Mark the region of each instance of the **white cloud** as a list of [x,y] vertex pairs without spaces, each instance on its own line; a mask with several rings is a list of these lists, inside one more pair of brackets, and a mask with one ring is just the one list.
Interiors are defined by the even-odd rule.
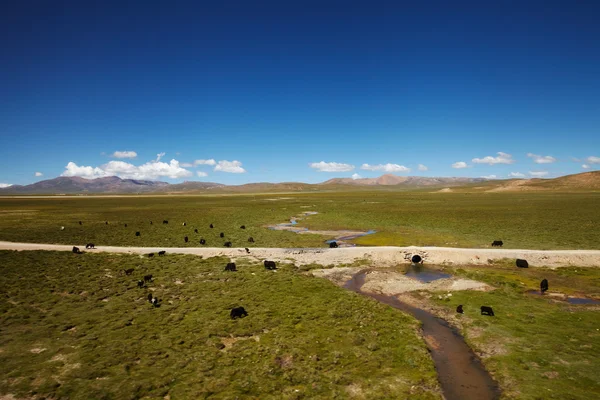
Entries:
[[586,164],[583,164],[582,167],[584,169],[590,169],[590,165]]
[[524,178],[525,176],[525,174],[518,172],[512,172],[508,174],[509,177],[520,178]]
[[418,170],[421,171],[428,171],[428,167],[422,164],[419,164],[418,166]]
[[156,161],[151,161],[139,166],[134,165],[123,161],[112,161],[99,167],[83,166],[79,166],[73,162],[69,162],[61,176],[77,176],[89,179],[111,176],[116,176],[126,179],[155,180],[162,177],[166,177],[176,179],[191,176],[193,173],[179,166],[179,162],[173,159],[168,163]]
[[483,176],[480,178],[489,179],[497,179],[497,176],[495,175],[486,175],[488,176]]
[[529,171],[529,173],[531,176],[538,177],[543,177],[548,175],[548,171]]
[[37,177],[39,177],[43,176],[43,173],[39,172],[35,172],[35,174],[33,174]]
[[491,165],[498,164],[511,164],[515,162],[511,155],[506,153],[501,152],[497,152],[498,156],[497,157],[487,156],[483,158],[476,158],[472,159],[472,162],[478,164],[487,164]]
[[73,162],[69,162],[65,168],[67,169],[60,175],[68,177],[77,176],[89,179],[91,179],[108,176],[104,170],[100,168],[96,167],[86,166],[79,166]]
[[214,171],[218,171],[232,173],[245,173],[246,171],[245,169],[241,167],[242,163],[236,160],[232,161],[222,160],[217,163],[217,164],[214,169]]
[[198,177],[205,177],[209,175],[205,172],[201,171],[198,171],[196,172]]
[[557,161],[555,157],[549,156],[544,156],[538,155],[531,153],[527,153],[527,156],[533,159],[534,162],[538,164],[544,164],[553,163]]
[[213,159],[203,160],[205,159],[198,159],[200,160],[195,160],[193,164],[195,165],[193,166],[204,165],[209,165],[213,166],[217,164],[215,160]]
[[0,188],[6,188],[12,186],[12,184],[2,183],[0,183]]
[[193,163],[181,163],[181,165],[180,163],[181,167],[188,168],[194,167]]
[[591,156],[586,158],[587,163],[592,164],[600,164],[600,157]]
[[353,180],[359,179],[363,178],[357,173],[355,173],[351,176]]
[[327,163],[323,161],[317,163],[309,163],[310,168],[316,169],[322,172],[346,172],[351,171],[356,167],[353,165],[343,163],[329,162]]
[[452,168],[459,169],[467,168],[467,164],[465,162],[461,161],[459,162],[455,162],[457,163],[452,164]]
[[374,171],[395,172],[409,172],[411,169],[401,165],[388,163],[386,164],[380,164],[376,165],[362,164],[363,165],[359,169],[366,170]]
[[160,161],[162,157],[164,157],[166,153],[164,152],[160,152],[162,153],[158,153],[157,156],[156,160],[154,160],[154,162],[158,162]]
[[137,157],[137,153],[134,151],[115,151],[112,156],[112,157],[117,158],[135,158]]

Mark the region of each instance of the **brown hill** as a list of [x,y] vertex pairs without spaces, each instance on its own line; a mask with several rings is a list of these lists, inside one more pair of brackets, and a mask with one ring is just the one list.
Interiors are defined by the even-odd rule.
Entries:
[[493,192],[504,191],[571,191],[594,190],[600,190],[600,171],[592,171],[583,173],[568,175],[551,179],[542,179],[538,178],[532,179],[525,179],[504,181],[496,187],[487,191]]

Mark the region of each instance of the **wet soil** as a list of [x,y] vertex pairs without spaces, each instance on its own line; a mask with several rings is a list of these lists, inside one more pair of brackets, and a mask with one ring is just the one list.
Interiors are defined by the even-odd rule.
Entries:
[[365,282],[366,270],[356,273],[343,287],[369,297],[410,314],[422,322],[422,329],[424,338],[432,356],[445,399],[450,400],[497,400],[500,396],[500,391],[497,385],[486,371],[481,362],[465,342],[459,332],[445,321],[426,311],[400,301],[396,296],[364,292],[360,290]]
[[526,293],[530,295],[535,295],[547,297],[557,301],[565,301],[571,304],[580,305],[595,305],[600,304],[600,300],[584,297],[567,296],[561,293],[544,293],[544,294],[537,290],[530,290]]

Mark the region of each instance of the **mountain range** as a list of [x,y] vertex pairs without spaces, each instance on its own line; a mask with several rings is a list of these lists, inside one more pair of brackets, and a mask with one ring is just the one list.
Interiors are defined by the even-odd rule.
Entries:
[[136,194],[161,193],[166,194],[219,192],[228,193],[293,192],[337,190],[354,190],[385,189],[404,190],[427,189],[444,191],[465,190],[491,191],[574,190],[600,190],[600,170],[548,179],[520,179],[492,180],[484,178],[399,176],[388,174],[375,178],[352,179],[348,178],[334,178],[318,184],[310,184],[298,182],[270,183],[252,183],[232,186],[209,182],[188,181],[176,184],[158,181],[123,179],[115,176],[93,179],[88,179],[77,177],[59,177],[34,183],[29,185],[15,185],[0,189],[0,195],[24,195],[43,194],[48,195],[71,194]]

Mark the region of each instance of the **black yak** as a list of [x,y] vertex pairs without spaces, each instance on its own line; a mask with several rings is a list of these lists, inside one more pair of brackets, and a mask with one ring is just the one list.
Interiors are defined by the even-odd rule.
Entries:
[[481,306],[481,315],[495,316],[494,315],[494,313],[492,307],[486,306]]
[[244,307],[236,307],[232,309],[231,308],[230,315],[231,319],[241,318],[247,316],[248,314]]

